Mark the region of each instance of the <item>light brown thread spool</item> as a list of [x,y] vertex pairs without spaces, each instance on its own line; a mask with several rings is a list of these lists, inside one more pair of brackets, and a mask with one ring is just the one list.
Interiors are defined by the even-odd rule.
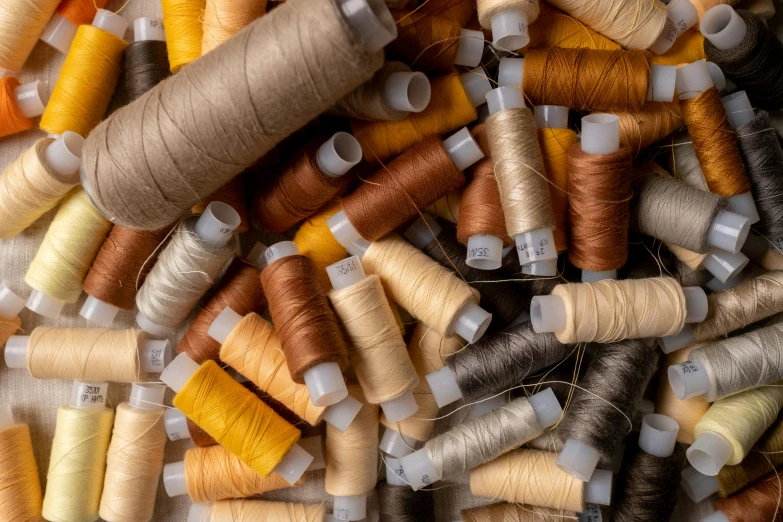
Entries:
[[490,462],[473,469],[470,473],[471,493],[478,496],[515,503],[580,512],[584,509],[583,492],[585,483],[563,471],[554,464],[558,454],[531,450],[517,450],[508,453]]
[[4,465],[0,468],[0,516],[3,520],[31,522],[41,520],[42,500],[42,492],[29,428],[27,424],[14,424],[4,428],[0,433],[0,457]]
[[393,13],[398,29],[398,38],[388,46],[388,53],[418,70],[429,72],[450,72],[454,67],[460,42],[461,24],[456,20],[438,15],[422,15],[418,9],[414,11],[397,11]]
[[214,201],[224,202],[236,210],[240,217],[240,224],[236,230],[241,233],[248,231],[250,218],[248,209],[246,183],[243,174],[239,174],[226,184],[216,191],[194,205],[191,210],[196,214],[202,214],[210,203]]
[[569,129],[544,127],[538,129],[538,138],[544,166],[549,183],[549,192],[555,227],[553,233],[557,251],[562,252],[566,250],[568,245],[568,163],[567,156],[569,148],[575,144],[577,139],[575,131]]
[[209,52],[239,32],[266,12],[266,0],[207,0],[203,17],[202,55]]
[[574,511],[558,510],[534,506],[505,503],[499,503],[486,506],[463,510],[461,514],[463,522],[562,522],[566,520],[577,520],[577,515]]
[[462,194],[462,189],[457,189],[457,190],[450,192],[445,196],[441,198],[433,204],[426,208],[426,212],[432,215],[440,218],[452,224],[457,224],[459,219],[460,209],[460,205]]
[[[193,502],[202,503],[234,498],[245,498],[271,491],[291,487],[289,483],[273,472],[263,479],[238,458],[220,444],[213,446],[189,449],[185,454],[184,463],[187,491],[190,498]],[[303,477],[294,486],[298,486],[304,483]]]
[[344,97],[333,107],[327,112],[333,115],[362,120],[373,121],[398,121],[404,119],[409,115],[410,111],[394,109],[388,102],[385,93],[387,82],[394,73],[410,73],[411,69],[405,63],[393,61],[387,61],[381,69],[366,83],[362,85]]
[[[355,30],[335,0],[312,3],[308,0],[289,0],[242,32],[165,82],[161,83],[137,100],[116,112],[89,135],[84,154],[83,177],[97,206],[117,223],[128,228],[158,229],[177,220],[184,211],[231,180],[288,136],[334,104],[340,98],[370,78],[383,64],[382,52],[366,51],[365,35]],[[370,0],[380,17],[377,26],[386,28],[391,39],[395,30],[383,4]],[[275,77],[267,74],[270,56],[276,56]],[[383,30],[368,35],[382,41]],[[213,109],[192,111],[190,107],[208,107]],[[286,48],[285,58],[276,52]]]
[[620,142],[621,146],[630,148],[633,155],[637,156],[640,152],[656,142],[668,136],[684,125],[679,103],[675,101],[670,103],[648,102],[639,111],[621,112],[609,112],[620,118]]
[[[655,405],[655,412],[668,416],[675,420],[680,426],[677,436],[677,441],[684,444],[692,444],[694,440],[693,429],[697,423],[708,409],[710,405],[702,396],[693,397],[685,400],[680,400],[675,396],[669,383],[667,373],[661,371]],[[679,364],[688,360],[688,355],[692,350],[703,346],[703,344],[695,344],[689,347],[667,354],[662,368],[667,368],[671,365]]]
[[783,506],[780,501],[781,493],[781,486],[779,473],[773,472],[760,481],[753,484],[732,497],[724,499],[716,499],[713,503],[714,507],[722,512],[730,522],[763,522],[776,520],[779,516],[783,516]]
[[322,504],[309,504],[278,502],[259,500],[223,500],[212,505],[210,518],[202,522],[238,522],[247,521],[284,522],[318,522],[324,519],[326,507]]

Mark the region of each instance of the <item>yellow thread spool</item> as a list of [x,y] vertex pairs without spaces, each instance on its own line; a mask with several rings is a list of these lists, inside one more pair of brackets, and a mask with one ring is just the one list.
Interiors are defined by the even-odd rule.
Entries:
[[185,65],[201,56],[202,52],[203,28],[202,19],[205,10],[206,0],[162,0],[162,10],[171,72],[176,73]]
[[42,505],[42,493],[29,428],[26,424],[15,424],[11,410],[8,406],[1,406],[0,411],[0,465],[0,520],[30,522],[40,520]]
[[538,128],[538,138],[547,177],[550,182],[549,187],[550,199],[555,222],[554,236],[557,252],[562,252],[567,249],[568,241],[568,195],[567,191],[568,171],[567,151],[576,141],[576,133],[570,129],[558,128]]
[[325,206],[315,215],[310,217],[301,225],[294,238],[294,242],[299,246],[300,253],[310,258],[315,266],[320,280],[325,289],[331,288],[331,283],[326,271],[326,267],[346,257],[347,251],[332,235],[327,224],[327,220],[342,209],[338,200]]

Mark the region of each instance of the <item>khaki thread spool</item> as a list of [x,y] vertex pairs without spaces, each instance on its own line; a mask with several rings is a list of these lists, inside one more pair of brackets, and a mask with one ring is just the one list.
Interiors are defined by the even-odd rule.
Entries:
[[379,276],[389,297],[414,316],[429,325],[438,333],[447,337],[457,334],[470,343],[478,341],[487,330],[492,316],[478,305],[478,293],[461,280],[394,233],[372,243],[357,242],[352,245],[350,254],[360,256],[365,272]]
[[33,289],[26,304],[27,308],[40,315],[51,318],[58,318],[66,303],[75,303],[81,294],[83,281],[108,232],[112,226],[91,203],[88,196],[81,187],[75,187],[64,199],[25,275],[25,283]]
[[651,64],[649,54],[640,51],[577,49],[552,48],[527,51],[525,58],[501,58],[498,79],[499,85],[520,87],[528,101],[536,105],[557,105],[579,110],[602,111],[639,111],[646,102],[672,102],[675,92],[675,67]]
[[554,463],[558,454],[526,449],[522,449],[507,453],[470,471],[470,485],[471,493],[478,496],[519,504],[578,512],[583,512],[585,503],[609,505],[611,495],[612,473],[607,470],[596,470],[590,482],[584,482],[560,470]]
[[[356,10],[342,9],[345,0],[330,0],[313,3],[308,0],[289,0],[253,23],[242,32],[188,67],[184,75],[178,74],[159,84],[137,100],[115,112],[90,135],[85,146],[83,180],[97,206],[118,224],[130,228],[158,229],[179,219],[184,211],[234,178],[285,138],[330,107],[346,94],[371,78],[383,63],[381,48],[397,34],[385,4],[377,0],[359,0]],[[192,99],[194,106],[211,106],[211,111],[173,110],[177,100]],[[116,133],[137,136],[132,141],[136,150],[130,151],[124,138],[122,147],[115,147],[116,140],[107,136]],[[268,61],[263,57],[272,55],[280,62],[274,81],[267,73]],[[302,82],[307,77],[320,79],[315,82]],[[276,52],[286,48],[285,58]],[[166,38],[170,49],[173,38]],[[281,84],[291,88],[278,89]]]
[[526,46],[530,42],[528,25],[534,23],[538,17],[540,12],[538,0],[515,0],[511,1],[499,0],[477,0],[477,12],[479,22],[484,29],[491,29],[493,41],[492,43],[495,48],[512,52]]
[[329,294],[329,299],[347,335],[348,354],[367,403],[379,405],[389,422],[397,422],[409,418],[420,409],[412,392],[419,382],[419,378],[407,352],[405,343],[385,295],[380,279],[377,275],[366,276],[358,256],[353,256],[326,267],[333,287]]
[[326,493],[334,497],[334,513],[336,518],[343,520],[363,520],[367,515],[367,496],[376,486],[377,476],[379,413],[379,407],[367,402],[359,386],[351,385],[347,388],[352,397],[361,402],[362,407],[353,423],[343,433],[329,425],[326,434],[326,473],[324,489]]
[[20,2],[11,2],[3,5],[0,9],[0,56],[0,70],[19,72],[22,68],[37,42],[38,38],[44,30],[59,4],[59,0],[24,0]]
[[204,9],[202,29],[203,32],[201,54],[206,54],[242,30],[256,19],[264,15],[266,11],[266,0],[242,0],[238,2],[234,0],[207,0]]
[[462,510],[460,514],[463,522],[561,522],[564,520],[578,520],[577,513],[573,511],[549,509],[535,506],[513,504],[511,503],[496,503],[485,506]]
[[[655,402],[655,412],[668,416],[675,420],[680,427],[677,436],[677,442],[690,445],[694,442],[693,429],[697,423],[708,409],[710,405],[703,397],[697,396],[681,401],[674,393],[669,384],[667,372],[660,372],[657,394]],[[672,365],[680,364],[688,360],[688,356],[691,350],[698,348],[703,344],[695,344],[695,345],[667,354],[662,367],[667,368]]]
[[694,428],[695,441],[687,451],[688,462],[700,473],[711,476],[716,476],[725,465],[737,465],[746,457],[752,447],[775,420],[783,404],[783,387],[779,382],[774,385],[762,387],[750,390],[716,401],[707,411]]
[[136,305],[139,311],[135,320],[141,328],[154,335],[164,335],[184,322],[200,300],[213,284],[227,263],[233,258],[238,242],[234,232],[240,223],[240,217],[233,208],[223,202],[211,202],[203,214],[186,218],[178,225],[171,240],[164,249],[136,295]]
[[99,511],[100,517],[109,522],[147,522],[153,518],[158,481],[162,472],[166,438],[164,426],[164,413],[163,400],[166,386],[156,385],[140,385],[134,384],[131,389],[131,393],[129,401],[118,406],[112,435],[106,459],[106,469]]
[[363,159],[360,143],[352,136],[344,132],[337,132],[327,140],[319,139],[312,140],[284,165],[279,175],[265,183],[253,199],[253,211],[260,224],[266,229],[277,232],[285,232],[315,213],[333,198],[340,195],[353,180],[353,176],[346,175]]
[[642,151],[654,143],[670,135],[684,125],[679,104],[677,101],[668,103],[648,102],[639,111],[619,112],[608,111],[620,118],[620,142],[621,146],[630,148],[634,157],[638,156]]
[[362,146],[364,160],[370,165],[377,166],[399,155],[430,136],[441,135],[454,131],[476,120],[478,116],[476,108],[486,102],[485,94],[491,90],[491,85],[484,70],[480,68],[463,74],[452,73],[431,79],[431,99],[426,109],[419,113],[411,113],[406,119],[396,122],[368,122],[357,120],[351,122],[352,133],[358,140]]
[[463,185],[466,181],[463,171],[484,157],[484,153],[466,127],[443,140],[434,136],[409,149],[370,176],[365,183],[341,199],[343,209],[328,220],[330,230],[339,243],[346,248],[357,240],[376,241],[395,229],[453,190]]
[[56,425],[47,475],[47,484],[43,502],[42,517],[50,522],[82,522],[86,520],[98,520],[102,486],[104,478],[107,452],[110,443],[114,413],[112,409],[106,407],[108,387],[107,382],[86,382],[74,381],[69,404],[58,408]]
[[137,99],[150,89],[168,77],[170,73],[165,35],[162,20],[154,18],[142,17],[134,20],[134,40],[124,51],[124,85],[130,101]]
[[277,502],[261,500],[225,500],[209,504],[195,504],[191,506],[188,518],[190,522],[239,522],[253,520],[262,520],[266,522],[318,522],[327,517],[324,504],[308,504]]
[[167,367],[161,375],[161,380],[176,392],[173,405],[180,410],[263,478],[274,471],[292,485],[296,483],[314,458],[297,444],[301,435],[300,431],[288,423],[255,395],[233,379],[213,361],[209,360],[199,366],[185,354],[180,354]]
[[170,342],[166,340],[151,340],[143,331],[134,329],[120,330],[37,327],[28,335],[12,335],[6,343],[4,357],[8,368],[26,369],[31,376],[38,379],[57,379],[120,382],[133,383],[145,380],[148,373],[161,373],[171,358]]
[[4,345],[11,336],[21,329],[21,325],[20,312],[25,308],[25,300],[16,294],[9,286],[8,281],[0,281],[0,344]]
[[37,81],[22,85],[13,75],[6,77],[0,77],[0,138],[28,130],[33,128],[35,122],[34,118],[43,114],[48,98],[42,83]]
[[0,504],[3,510],[0,516],[5,520],[11,521],[18,520],[29,521],[40,520],[42,505],[42,492],[29,428],[27,424],[15,422],[10,406],[3,404],[0,408],[0,457],[4,462],[0,475]]
[[98,9],[103,9],[109,0],[63,0],[60,4],[40,38],[44,42],[63,54],[67,54],[75,37],[78,27],[92,22]]
[[184,66],[201,56],[203,47],[203,19],[206,6],[206,0],[162,0],[162,12],[168,47],[169,60],[171,68],[171,72],[175,74]]
[[104,117],[122,71],[123,55],[128,43],[123,39],[128,23],[123,17],[101,8],[97,13],[91,25],[83,25],[79,27],[41,120],[40,127],[47,132],[57,134],[70,130],[86,138]]
[[322,407],[338,403],[348,395],[342,371],[348,365],[347,350],[337,319],[329,303],[325,292],[312,269],[313,265],[309,258],[300,255],[296,243],[284,241],[271,246],[264,254],[268,264],[261,274],[261,281],[269,302],[269,309],[287,360],[292,380],[300,384],[306,384],[313,404]]
[[519,447],[525,443],[541,435],[549,428],[559,421],[563,413],[559,403],[551,389],[547,389],[528,398],[524,397],[518,398],[499,408],[469,420],[434,438],[428,440],[422,449],[400,459],[407,479],[414,491],[430,485],[444,478],[453,478]]
[[[501,199],[508,234],[515,242],[520,265],[534,264],[529,273],[545,276],[553,276],[557,273],[553,261],[558,257],[553,235],[554,217],[549,198],[549,191],[545,177],[543,160],[538,142],[536,124],[531,112],[526,107],[521,91],[511,85],[492,90],[486,95],[490,114],[485,123]],[[500,263],[503,247],[495,242],[495,262]]]
[[0,177],[0,239],[10,239],[22,232],[59,203],[78,183],[78,172],[81,161],[81,153],[84,141],[78,134],[68,131],[55,140],[47,138],[37,141],[33,146],[22,153],[19,158],[6,167]]
[[677,69],[676,85],[683,117],[688,128],[701,169],[710,191],[729,199],[729,210],[749,218],[752,224],[760,220],[751,192],[751,187],[745,170],[736,136],[729,123],[727,116],[704,59]]

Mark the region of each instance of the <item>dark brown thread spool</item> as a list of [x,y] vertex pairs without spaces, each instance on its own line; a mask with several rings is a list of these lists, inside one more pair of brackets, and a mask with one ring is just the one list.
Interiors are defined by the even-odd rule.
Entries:
[[133,42],[125,49],[124,70],[126,91],[131,101],[135,100],[166,78],[171,76],[166,41],[150,40]]
[[234,178],[228,183],[206,198],[192,207],[192,212],[198,214],[203,213],[210,202],[215,201],[219,201],[227,204],[237,211],[241,221],[237,231],[241,233],[249,230],[249,215],[246,191],[246,185],[242,173]]
[[455,19],[436,15],[423,15],[418,12],[402,11],[393,12],[398,29],[398,36],[388,47],[389,54],[398,58],[415,69],[434,72],[450,72],[454,66],[460,41],[461,26]]

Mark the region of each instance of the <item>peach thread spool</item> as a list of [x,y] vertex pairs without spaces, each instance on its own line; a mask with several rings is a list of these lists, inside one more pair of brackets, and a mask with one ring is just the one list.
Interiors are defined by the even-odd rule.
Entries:
[[31,129],[35,123],[34,119],[44,113],[48,98],[42,83],[38,81],[22,84],[14,76],[8,76],[0,79],[0,138]]
[[21,70],[35,46],[39,37],[46,27],[58,6],[60,0],[22,0],[18,2],[10,2],[0,6],[0,72],[8,71],[14,73]]
[[29,428],[27,424],[16,422],[10,407],[3,404],[0,408],[0,455],[4,463],[0,475],[0,503],[3,507],[2,515],[7,520],[33,520],[40,519],[42,504],[42,491]]

